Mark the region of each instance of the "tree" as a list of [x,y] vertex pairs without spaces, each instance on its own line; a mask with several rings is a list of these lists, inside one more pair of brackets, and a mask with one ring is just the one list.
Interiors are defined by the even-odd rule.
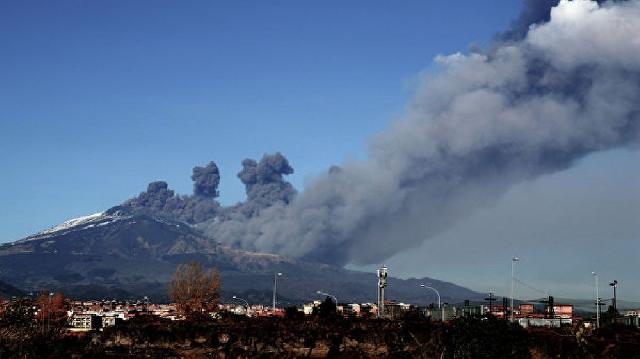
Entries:
[[68,308],[67,302],[63,294],[59,292],[50,294],[47,292],[43,292],[36,298],[36,304],[38,311],[36,314],[36,318],[40,323],[41,328],[49,330],[61,330],[67,323],[67,314],[66,312]]
[[330,318],[335,316],[337,310],[336,305],[337,305],[330,297],[326,297],[324,301],[319,305],[319,310],[318,310],[320,318]]
[[499,319],[494,316],[490,316],[486,319],[474,317],[462,317],[453,319],[448,323],[444,332],[445,358],[529,358],[528,342],[527,333],[520,325]]
[[218,271],[213,268],[206,272],[200,262],[190,262],[190,263],[178,265],[169,286],[169,295],[172,301],[176,304],[176,308],[179,313],[185,315],[189,315],[194,313],[210,311],[216,309],[218,304],[220,281],[220,277]]
[[619,312],[612,306],[610,304],[607,311],[602,313],[600,319],[602,324],[605,325],[614,324],[616,319],[620,316]]
[[295,306],[290,306],[285,308],[285,318],[290,319],[297,320],[304,319],[304,313],[298,310],[299,309]]

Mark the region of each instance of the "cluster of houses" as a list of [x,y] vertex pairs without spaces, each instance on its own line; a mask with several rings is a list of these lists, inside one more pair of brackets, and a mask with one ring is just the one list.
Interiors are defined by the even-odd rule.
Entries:
[[[454,305],[443,304],[441,308],[434,306],[420,307],[405,303],[386,300],[383,312],[380,317],[395,319],[412,314],[421,317],[429,317],[434,319],[447,321],[457,317],[491,315],[498,318],[510,319],[524,327],[557,327],[574,325],[580,322],[585,322],[582,317],[576,314],[572,304],[554,303],[551,296],[550,300],[544,300],[534,303],[521,303],[514,305],[513,312],[511,307],[506,303],[500,304],[474,303],[467,301]],[[258,305],[243,305],[235,303],[228,303],[220,306],[221,310],[240,315],[263,317],[268,316],[284,316],[284,310],[277,308],[273,310],[270,306]],[[378,316],[378,306],[373,303],[337,303],[336,308],[337,314],[347,317],[362,317],[373,318]],[[617,322],[640,327],[640,310],[624,312]],[[322,303],[319,299],[301,306],[298,310],[305,315],[312,315]],[[588,319],[585,324],[589,326]]]
[[[504,305],[488,305],[484,303],[473,303],[469,301],[456,305],[444,305],[440,308],[434,306],[420,307],[405,303],[385,300],[384,312],[379,316],[393,319],[412,314],[421,317],[430,317],[436,320],[450,320],[457,317],[491,315],[500,318],[506,318],[511,315],[511,307]],[[513,314],[514,321],[525,327],[537,326],[552,327],[557,327],[574,324],[582,318],[574,315],[572,304],[547,304],[542,307],[538,304],[528,303],[522,303],[515,307]],[[220,309],[240,315],[257,316],[283,316],[284,312],[280,309],[273,310],[269,307],[261,305],[253,305],[249,306],[238,304],[229,303],[221,305]],[[349,317],[378,317],[378,306],[373,303],[337,303],[336,308],[337,314]],[[315,300],[297,309],[305,315],[312,315],[321,304],[321,300]]]
[[574,314],[574,306],[570,304],[558,304],[548,301],[541,305],[537,303],[522,303],[516,306],[514,305],[513,313],[511,313],[511,307],[507,305],[496,305],[486,308],[486,312],[491,314],[499,318],[508,318],[512,316],[514,321],[525,327],[558,327],[572,325],[583,319],[583,318]]
[[[281,308],[275,308],[275,311],[272,307],[259,304],[250,306],[234,303],[227,303],[219,305],[219,310],[229,312],[239,315],[245,315],[253,317],[267,317],[271,316],[284,317],[285,311]],[[377,306],[372,303],[356,304],[358,303],[338,303],[336,307],[336,312],[341,315],[347,316],[366,317],[375,317],[377,313]],[[320,300],[316,300],[296,309],[304,315],[312,315],[320,306],[322,302]],[[409,305],[401,304],[408,308]]]
[[274,311],[271,307],[264,305],[260,304],[248,305],[250,306],[234,303],[227,303],[223,304],[220,304],[218,309],[223,312],[227,312],[239,315],[244,315],[252,317],[269,317],[273,316],[278,317],[284,317],[284,311],[280,308],[276,308]]
[[[466,302],[455,305],[444,305],[440,308],[432,305],[427,307],[418,307],[411,304],[392,301],[385,301],[384,312],[381,317],[393,319],[412,314],[422,317],[430,317],[434,319],[447,321],[457,317],[485,315],[490,314],[495,317],[508,319],[512,315],[514,321],[524,327],[556,327],[572,325],[583,319],[575,314],[573,305],[557,303],[521,303],[515,306],[511,314],[511,307],[503,303],[502,305]],[[73,301],[68,313],[70,320],[71,331],[83,331],[102,328],[113,325],[139,315],[152,315],[173,320],[182,319],[177,314],[175,306],[170,304],[154,304],[143,301],[133,302],[103,301]],[[234,303],[224,303],[219,306],[219,311],[254,317],[282,317],[286,314],[283,309],[260,304],[250,305]],[[337,303],[335,312],[346,317],[363,317],[372,318],[378,316],[378,306],[373,303]],[[640,327],[640,311],[627,311],[619,320],[626,324]],[[303,315],[312,315],[322,303],[319,299],[297,308]]]
[[131,302],[128,301],[104,300],[99,301],[71,301],[68,312],[70,326],[69,330],[72,332],[77,332],[100,329],[106,327],[115,325],[121,322],[140,315],[152,315],[173,320],[178,319],[175,306],[170,304],[150,304],[148,300]]
[[[572,325],[583,319],[575,314],[573,305],[556,303],[551,300],[534,303],[520,303],[512,309],[505,301],[501,304],[473,303],[469,301],[454,305],[443,304],[440,308],[433,305],[426,307],[419,307],[409,304],[391,301],[384,301],[384,313],[378,313],[379,307],[373,303],[336,303],[336,313],[348,317],[381,317],[394,319],[409,315],[424,317],[447,321],[457,317],[491,315],[499,318],[512,319],[524,327],[556,327]],[[70,332],[82,332],[112,326],[140,315],[150,315],[173,320],[183,319],[177,313],[175,305],[169,304],[153,304],[146,299],[141,301],[119,301],[113,300],[73,301],[69,302],[67,314]],[[234,303],[224,303],[219,306],[219,311],[254,317],[265,317],[270,316],[283,317],[285,313],[284,309],[261,305],[249,305],[245,302],[244,304]],[[624,324],[640,327],[640,310],[631,310],[623,313],[617,321]],[[323,303],[319,299],[297,308],[300,313],[306,315],[313,315]],[[7,303],[0,303],[1,312]],[[36,316],[38,310],[34,307]]]

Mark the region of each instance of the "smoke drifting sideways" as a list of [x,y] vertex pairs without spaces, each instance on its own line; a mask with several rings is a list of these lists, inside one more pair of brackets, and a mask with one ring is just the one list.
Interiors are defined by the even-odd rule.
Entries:
[[[415,95],[404,115],[387,130],[371,140],[367,160],[349,163],[316,178],[287,205],[284,201],[261,209],[257,215],[210,221],[203,226],[215,239],[248,249],[276,253],[336,264],[366,264],[377,263],[401,251],[416,247],[482,207],[490,205],[515,184],[568,168],[589,153],[624,146],[637,146],[640,142],[640,1],[598,3],[590,0],[562,1],[550,10],[548,22],[534,24],[518,39],[498,42],[484,53],[456,54],[437,57],[434,62],[437,71],[423,75]],[[246,163],[248,184],[253,183],[255,163]]]

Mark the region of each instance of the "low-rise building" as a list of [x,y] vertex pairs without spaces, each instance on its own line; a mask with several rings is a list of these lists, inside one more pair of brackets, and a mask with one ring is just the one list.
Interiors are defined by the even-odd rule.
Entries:
[[640,309],[636,310],[629,310],[623,313],[623,316],[616,318],[616,322],[622,324],[631,326],[640,327]]
[[[564,319],[571,319],[573,316],[573,305],[569,304],[554,304],[553,307],[553,315],[554,317],[558,317]],[[548,312],[548,307],[546,311]]]
[[551,327],[555,328],[572,324],[572,318],[545,318],[527,317],[524,318],[517,318],[517,322],[523,327],[527,328],[528,327]]
[[99,328],[102,324],[101,318],[95,315],[91,314],[74,314],[71,319],[71,329],[77,331],[87,331]]
[[322,301],[316,300],[311,303],[308,303],[303,305],[303,312],[305,315],[309,315],[313,314],[314,309],[320,306],[321,302]]

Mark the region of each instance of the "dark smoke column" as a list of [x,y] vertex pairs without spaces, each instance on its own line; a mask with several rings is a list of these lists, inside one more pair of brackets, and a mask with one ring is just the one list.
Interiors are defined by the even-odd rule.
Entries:
[[137,214],[145,214],[193,224],[214,218],[221,206],[215,199],[219,194],[217,189],[220,181],[219,169],[214,162],[209,162],[205,167],[198,166],[194,167],[191,178],[194,182],[194,195],[179,196],[168,188],[168,184],[163,181],[152,182],[148,186],[147,191],[141,192],[138,196],[125,201],[121,206],[117,206]]
[[220,173],[216,164],[212,160],[204,167],[197,166],[193,168],[193,173],[191,178],[194,182],[193,189],[194,195],[198,196],[214,198],[218,197],[219,193],[217,189],[220,181]]
[[252,159],[246,159],[242,161],[243,168],[238,174],[238,178],[242,181],[245,186],[248,200],[248,206],[253,200],[260,207],[267,207],[275,203],[280,202],[287,204],[292,201],[295,194],[295,190],[291,184],[284,180],[283,176],[291,174],[294,172],[287,159],[279,152],[271,155],[265,154],[259,162]]

